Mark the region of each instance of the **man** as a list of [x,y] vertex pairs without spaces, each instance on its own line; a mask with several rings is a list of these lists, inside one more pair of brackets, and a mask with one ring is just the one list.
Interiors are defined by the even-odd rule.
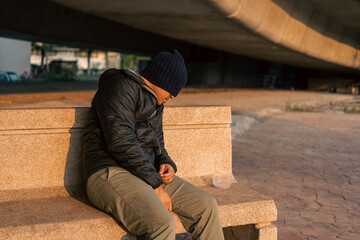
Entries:
[[[171,52],[161,52],[151,60],[143,71],[139,74],[129,70],[123,70],[109,69],[100,76],[98,91],[94,97],[85,132],[83,152],[83,160],[84,174],[86,181],[86,191],[89,199],[96,207],[113,216],[131,233],[135,235],[140,239],[151,239],[168,240],[175,239],[176,226],[170,211],[177,213],[186,230],[191,233],[193,239],[214,240],[224,239],[219,217],[217,203],[213,198],[175,175],[177,170],[176,165],[168,155],[164,145],[162,125],[162,119],[164,104],[170,99],[176,97],[187,81],[187,72],[183,58],[178,51]],[[188,159],[189,162],[197,159]]]

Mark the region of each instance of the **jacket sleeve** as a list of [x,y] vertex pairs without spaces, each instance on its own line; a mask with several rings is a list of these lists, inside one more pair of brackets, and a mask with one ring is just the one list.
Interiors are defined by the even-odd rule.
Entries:
[[154,166],[151,162],[151,156],[143,152],[135,131],[135,119],[134,115],[139,97],[139,89],[135,83],[125,79],[110,79],[120,77],[112,75],[103,81],[103,85],[99,87],[97,98],[95,100],[97,114],[102,128],[106,143],[108,152],[116,161],[120,166],[146,182],[154,188],[159,187],[162,183],[161,177]]
[[150,122],[151,126],[155,129],[157,136],[157,138],[159,141],[161,152],[156,158],[155,163],[156,168],[159,169],[160,165],[163,164],[170,164],[173,168],[176,173],[177,171],[177,167],[176,165],[170,157],[167,152],[164,145],[163,126],[162,122],[164,105],[162,103],[162,105],[158,107],[156,117],[151,121]]

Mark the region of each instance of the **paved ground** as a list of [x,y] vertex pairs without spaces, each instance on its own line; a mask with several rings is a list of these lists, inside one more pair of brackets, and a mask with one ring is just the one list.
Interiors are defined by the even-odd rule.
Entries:
[[97,89],[98,83],[95,81],[77,81],[49,82],[45,81],[37,82],[27,82],[22,81],[20,82],[16,82],[4,83],[0,82],[0,94],[8,94],[17,93],[15,94],[24,93],[44,93],[51,92],[72,91],[82,91],[86,90],[88,91]]
[[[177,99],[169,102],[168,106],[215,105],[231,105],[233,112],[233,172],[238,181],[242,184],[274,198],[278,209],[278,219],[277,224],[280,240],[317,239],[360,239],[360,152],[358,144],[360,140],[360,114],[345,114],[343,110],[355,108],[360,110],[360,98],[348,95],[332,94],[301,91],[231,90],[204,90],[188,89],[179,95]],[[0,108],[49,107],[60,107],[89,106],[93,92],[87,92],[76,98],[72,95],[57,95],[55,99],[48,95],[50,101],[42,98],[41,102],[34,103],[14,102],[3,96],[0,102]],[[293,112],[283,111],[287,108],[298,109],[306,112]]]
[[[273,90],[249,89],[184,89],[177,98],[168,102],[165,106],[187,106],[210,105],[230,105],[234,113],[255,113],[261,116],[266,116],[278,113],[282,109],[288,106],[324,105],[333,102],[343,101],[351,98],[350,95],[335,94],[303,91]],[[21,89],[21,94],[14,94],[13,86],[1,86],[3,94],[0,91],[0,108],[15,108],[58,107],[70,107],[79,106],[77,107],[89,106],[95,91],[89,91],[86,87],[83,92],[76,88],[74,88],[77,92],[33,93],[39,89],[37,85],[27,87],[30,93],[26,93],[26,89]],[[58,90],[62,87],[63,92],[67,90],[68,85],[62,86],[56,85]],[[3,93],[9,92],[8,95]]]
[[360,150],[359,146],[360,138],[360,114],[347,114],[337,111],[325,111],[327,112],[313,113],[287,112],[269,118],[265,118],[258,121],[249,129],[233,141],[233,171],[237,180],[242,184],[274,198],[278,211],[277,227],[280,240],[313,239],[360,239]]

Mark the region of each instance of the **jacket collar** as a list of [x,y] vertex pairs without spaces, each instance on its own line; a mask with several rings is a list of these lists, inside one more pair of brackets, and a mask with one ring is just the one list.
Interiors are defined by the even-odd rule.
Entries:
[[134,80],[138,83],[145,89],[155,96],[156,100],[157,99],[157,95],[155,93],[145,82],[140,75],[140,74],[132,70],[128,69],[127,70],[126,68],[125,73],[128,75]]

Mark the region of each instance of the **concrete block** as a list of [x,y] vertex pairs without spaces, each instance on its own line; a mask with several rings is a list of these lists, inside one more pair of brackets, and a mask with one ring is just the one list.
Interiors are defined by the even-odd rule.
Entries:
[[[4,110],[0,111],[0,139],[3,144],[0,145],[0,162],[2,167],[0,171],[2,181],[0,181],[0,190],[65,186],[82,184],[81,162],[82,134],[88,108],[77,108],[73,109],[38,109]],[[225,172],[231,174],[231,142],[230,133],[231,111],[230,107],[174,107],[165,109],[164,118],[164,135],[167,150],[179,167],[179,176],[199,176]]]
[[[56,187],[52,188],[11,190],[4,191],[0,191],[0,215],[3,216],[0,220],[0,236],[4,236],[7,239],[50,239],[101,239],[106,237],[106,239],[116,239],[127,236],[123,239],[132,239],[110,216],[92,207],[84,195],[69,196],[68,191],[62,187]],[[198,187],[212,195],[217,199],[219,206],[221,222],[223,227],[227,227],[241,225],[250,225],[259,222],[268,222],[276,220],[276,209],[272,200],[261,194],[235,183],[227,190],[218,189],[208,184],[208,179],[188,178],[188,182],[200,184]],[[176,223],[178,233],[186,232],[177,216],[173,213]],[[269,232],[267,225],[266,228],[262,227],[257,227],[263,236]],[[237,235],[241,234],[237,231]]]
[[277,228],[273,225],[270,223],[262,223],[260,224],[256,224],[255,227],[258,233],[258,240],[277,240]]
[[[113,239],[134,240],[135,238],[122,229],[110,216],[92,207],[84,193],[80,158],[84,125],[88,108],[62,108],[58,109],[28,109],[0,110],[0,165],[0,216],[0,235],[8,239]],[[229,189],[218,189],[213,186],[211,176],[216,173],[226,173],[232,176],[231,145],[231,107],[216,107],[172,107],[165,109],[163,125],[166,148],[179,167],[179,175],[216,198],[219,205],[221,222],[223,227],[240,226],[252,226],[257,223],[277,221],[277,211],[273,200],[259,193],[240,185],[232,178],[233,183]],[[186,232],[178,217],[174,214],[178,233]],[[261,228],[259,233],[267,235],[270,230]]]

